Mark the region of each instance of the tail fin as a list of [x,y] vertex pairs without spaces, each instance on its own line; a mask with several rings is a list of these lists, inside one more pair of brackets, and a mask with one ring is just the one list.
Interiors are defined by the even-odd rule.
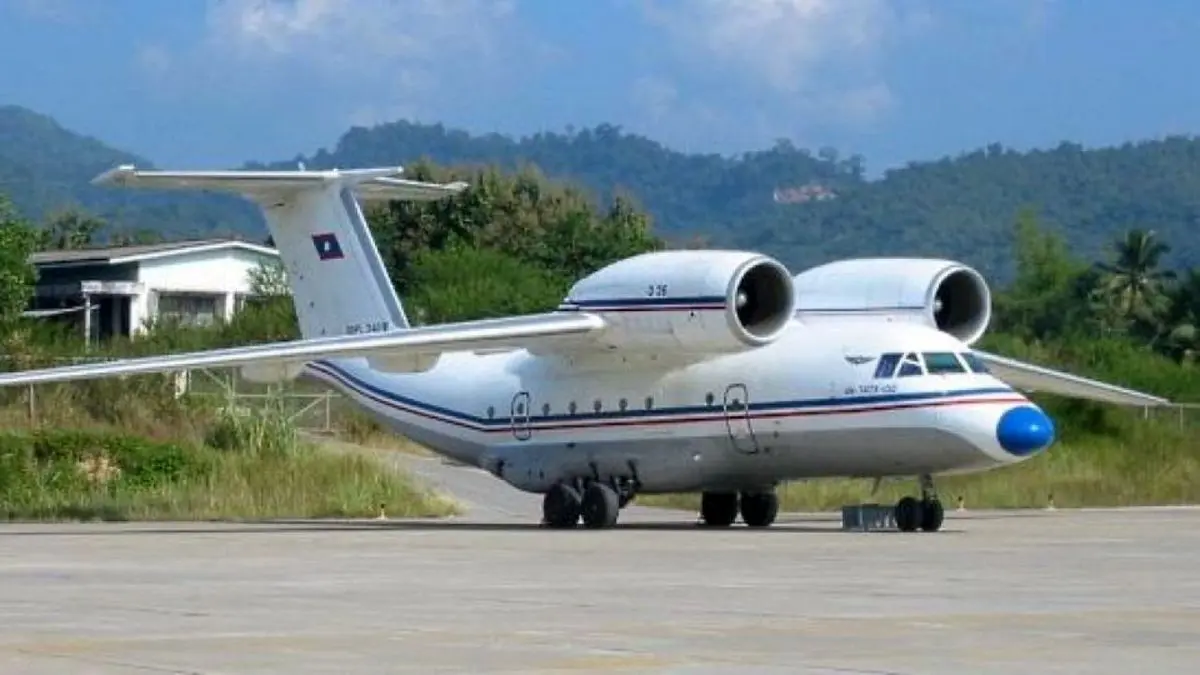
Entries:
[[122,166],[99,175],[92,183],[156,189],[191,189],[233,192],[254,201],[260,208],[286,269],[303,338],[312,338],[406,329],[410,325],[359,205],[358,198],[413,200],[434,200],[455,194],[466,188],[466,183],[436,184],[397,179],[401,168],[318,171],[140,171],[131,166]]

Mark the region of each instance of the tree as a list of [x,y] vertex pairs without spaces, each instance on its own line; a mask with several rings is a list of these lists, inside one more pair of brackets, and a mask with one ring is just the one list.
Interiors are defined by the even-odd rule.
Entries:
[[1098,290],[1099,298],[1115,311],[1117,316],[1128,328],[1158,335],[1162,332],[1164,318],[1170,307],[1167,284],[1176,277],[1173,271],[1159,269],[1161,259],[1171,248],[1156,238],[1155,232],[1134,229],[1113,243],[1114,262],[1097,262],[1101,275]]
[[48,218],[44,226],[39,232],[38,249],[43,250],[70,250],[87,248],[93,244],[95,238],[106,226],[106,222],[73,207],[55,213]]
[[36,279],[36,272],[29,258],[37,249],[38,235],[33,228],[19,218],[10,201],[0,194],[0,327],[8,332],[29,305]]
[[1016,278],[1005,293],[996,294],[996,329],[1039,340],[1064,335],[1091,319],[1089,308],[1083,301],[1089,284],[1087,265],[1073,258],[1069,253],[1065,241],[1057,234],[1043,230],[1034,211],[1028,207],[1019,213],[1014,226],[1016,263]]

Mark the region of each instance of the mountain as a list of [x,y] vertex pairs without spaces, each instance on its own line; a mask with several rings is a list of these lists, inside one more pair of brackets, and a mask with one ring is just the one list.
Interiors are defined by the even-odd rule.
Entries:
[[881,179],[866,181],[862,157],[841,158],[836,150],[824,147],[814,154],[782,140],[770,149],[729,157],[680,153],[610,125],[561,134],[543,133],[516,140],[495,134],[475,136],[438,125],[419,125],[403,121],[347,131],[334,148],[263,166],[282,168],[301,160],[314,167],[358,166],[427,159],[439,164],[496,163],[509,168],[532,162],[552,177],[577,181],[604,199],[616,190],[630,191],[653,216],[657,233],[672,241],[701,236],[711,244],[752,248],[776,255],[795,270],[835,258],[868,255],[950,256],[976,266],[993,278],[1006,281],[1012,274],[1014,224],[1021,209],[1033,207],[1048,229],[1061,233],[1075,253],[1088,259],[1108,258],[1112,242],[1132,228],[1152,229],[1173,248],[1163,261],[1174,266],[1200,265],[1200,239],[1193,234],[1200,215],[1200,140],[1180,136],[1092,150],[1067,142],[1054,148],[1020,152],[995,144],[979,150],[887,171]]
[[[1163,262],[1175,267],[1200,265],[1200,239],[1194,235],[1200,214],[1200,140],[1181,136],[1090,150],[1067,142],[1054,148],[1020,152],[997,145],[889,171],[879,180],[866,180],[863,159],[825,147],[814,153],[781,140],[773,147],[732,157],[678,152],[610,125],[561,133],[541,133],[517,139],[495,134],[474,135],[442,126],[399,122],[349,129],[333,147],[283,161],[246,163],[249,168],[293,168],[299,160],[311,168],[411,164],[422,159],[445,165],[495,164],[511,170],[531,162],[549,177],[579,183],[605,202],[616,192],[631,194],[653,217],[656,233],[681,245],[698,238],[712,245],[754,248],[778,256],[794,270],[839,257],[870,255],[919,255],[952,257],[974,265],[1001,283],[1011,277],[1014,223],[1021,208],[1034,207],[1047,227],[1061,233],[1076,254],[1091,259],[1107,257],[1112,242],[1131,228],[1153,229],[1172,249]],[[72,201],[129,229],[152,228],[172,237],[232,232],[259,239],[265,235],[259,216],[238,199],[184,193],[148,194],[93,188],[87,183],[96,173],[122,162],[150,163],[61,128],[52,119],[16,107],[0,108],[0,186],[26,215],[37,218]]]
[[184,238],[251,234],[261,240],[261,220],[252,208],[235,198],[178,192],[172,193],[119,190],[92,186],[89,181],[100,173],[120,164],[133,163],[145,167],[153,166],[149,160],[109,147],[100,141],[65,129],[50,117],[16,106],[0,106],[0,193],[8,197],[24,217],[39,222],[66,208],[75,207],[101,217],[120,230],[157,232],[169,238]]

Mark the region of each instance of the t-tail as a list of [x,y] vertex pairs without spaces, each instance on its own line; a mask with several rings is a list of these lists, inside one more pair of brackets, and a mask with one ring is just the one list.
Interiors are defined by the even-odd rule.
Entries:
[[303,339],[395,331],[409,328],[409,320],[397,295],[360,206],[359,198],[397,200],[434,200],[455,194],[466,188],[466,183],[434,184],[396,178],[403,170],[399,167],[318,171],[250,171],[150,171],[124,165],[98,176],[92,183],[152,189],[187,189],[236,193],[259,205],[286,271]]

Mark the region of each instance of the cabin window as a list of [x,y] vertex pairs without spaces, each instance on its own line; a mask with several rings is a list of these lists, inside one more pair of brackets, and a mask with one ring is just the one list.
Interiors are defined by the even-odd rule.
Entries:
[[646,397],[645,402],[645,408],[648,410],[653,409],[654,401],[653,397]]
[[494,406],[489,406],[487,409],[487,414],[489,418],[494,418],[495,414],[495,410]]
[[898,370],[897,377],[919,376],[924,374],[924,370],[918,355],[910,353],[905,355]]
[[545,403],[542,407],[542,414],[545,416],[549,416],[551,407],[549,403]]
[[574,401],[570,401],[568,408],[570,414],[575,415],[577,411],[577,403]]
[[714,403],[715,397],[713,392],[707,393],[705,398],[707,405],[712,406]]
[[593,404],[594,412],[599,413],[602,409],[602,402],[600,399],[596,399]]
[[936,353],[924,353],[923,355],[926,368],[929,374],[962,373],[966,371],[956,354],[948,352],[938,352]]
[[887,379],[892,377],[901,358],[901,354],[897,353],[888,353],[880,356],[874,376],[876,379]]
[[619,408],[622,412],[626,411],[628,404],[628,400],[622,397],[619,401]]
[[986,374],[990,372],[986,365],[979,357],[972,353],[969,352],[960,354],[970,370],[975,373],[981,373]]

